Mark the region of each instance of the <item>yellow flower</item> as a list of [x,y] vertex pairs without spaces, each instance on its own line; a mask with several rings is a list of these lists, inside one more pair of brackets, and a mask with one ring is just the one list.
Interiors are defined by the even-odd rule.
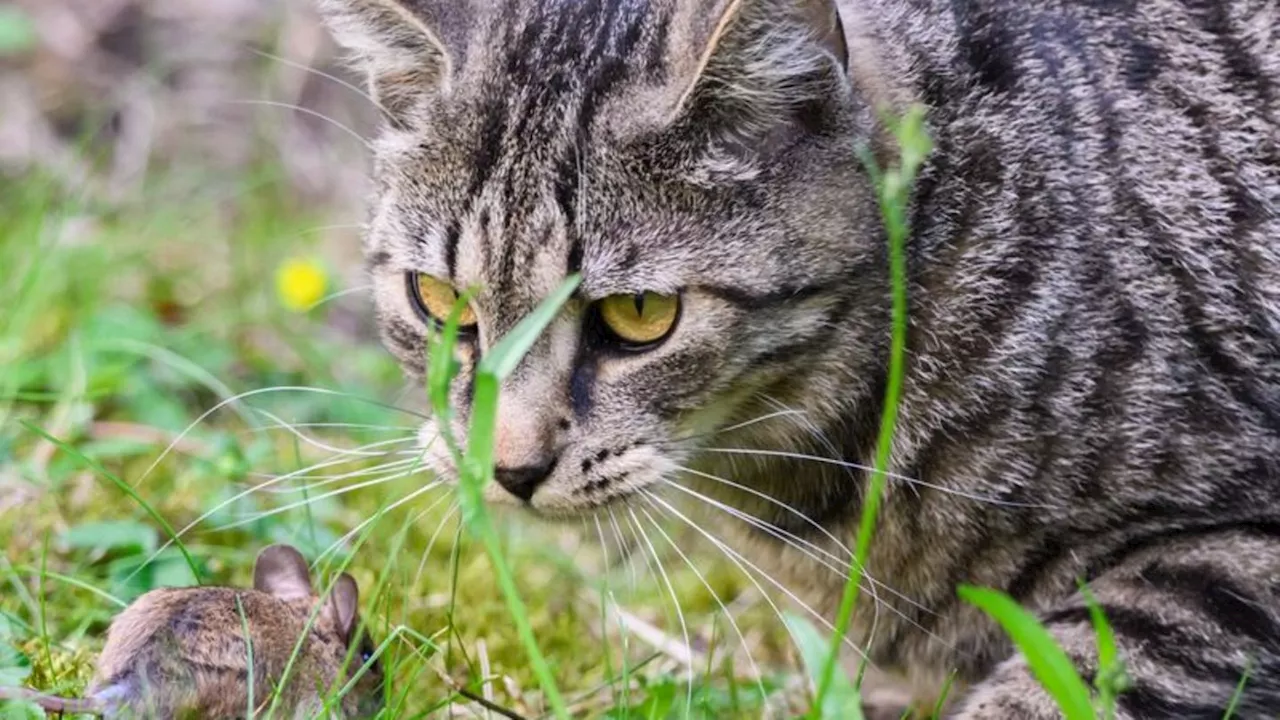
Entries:
[[277,293],[281,303],[288,309],[298,312],[308,311],[324,298],[327,287],[328,277],[320,264],[314,261],[294,258],[287,261],[278,268],[276,279]]

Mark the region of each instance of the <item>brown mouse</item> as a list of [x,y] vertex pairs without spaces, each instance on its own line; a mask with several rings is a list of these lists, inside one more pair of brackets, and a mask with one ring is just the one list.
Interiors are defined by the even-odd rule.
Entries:
[[[306,638],[293,663],[272,716],[288,718],[322,716],[325,711],[322,694],[341,687],[364,668],[352,690],[326,712],[333,718],[374,717],[383,706],[382,672],[367,633],[352,652],[358,629],[358,587],[345,572],[322,601],[312,589],[307,562],[295,548],[275,544],[259,553],[255,565],[253,590],[213,587],[159,589],[143,595],[113,620],[95,675],[84,699],[59,698],[24,689],[0,688],[0,698],[32,701],[49,712],[99,715],[109,718],[243,718],[267,711],[300,637]],[[246,647],[244,623],[248,625],[251,642]],[[251,674],[254,712],[249,712]],[[309,629],[307,623],[319,603],[319,609]]]

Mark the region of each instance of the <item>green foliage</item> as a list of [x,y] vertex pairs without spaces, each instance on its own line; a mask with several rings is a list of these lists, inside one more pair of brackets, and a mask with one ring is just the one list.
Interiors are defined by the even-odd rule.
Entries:
[[21,8],[10,6],[0,6],[0,58],[24,52],[34,47],[36,40],[36,32],[31,19]]
[[1089,690],[1071,661],[1045,628],[1032,614],[1006,595],[997,591],[963,585],[958,591],[962,599],[980,608],[999,623],[1026,659],[1032,672],[1058,704],[1068,720],[1093,720],[1096,716]]
[[1111,720],[1114,716],[1117,696],[1129,687],[1129,682],[1123,661],[1118,651],[1113,630],[1100,605],[1086,586],[1082,582],[1081,591],[1089,609],[1097,640],[1099,668],[1095,680],[1098,711],[1104,720]]
[[[839,673],[832,673],[828,691],[815,701],[815,708],[819,717],[825,720],[863,720],[860,691],[849,678]],[[824,668],[829,651],[827,639],[805,618],[792,614],[787,614],[784,619],[800,653],[806,668],[816,686],[823,678]]]
[[916,175],[931,151],[932,145],[925,127],[926,110],[916,105],[900,119],[885,117],[900,147],[899,165],[886,171],[880,170],[868,152],[864,152],[864,161],[876,189],[886,233],[889,263],[889,281],[892,299],[892,323],[888,378],[872,476],[866,493],[858,528],[853,561],[845,587],[827,657],[819,676],[815,701],[811,717],[817,717],[833,684],[840,653],[856,607],[885,488],[906,364],[906,347],[908,302],[905,247],[910,230],[906,215],[911,189]]
[[[580,276],[571,277],[488,351],[476,369],[471,419],[465,452],[459,452],[444,422],[441,427],[453,451],[455,463],[459,469],[458,495],[464,518],[470,529],[479,536],[493,564],[498,583],[536,676],[556,716],[567,720],[569,713],[554,677],[535,636],[526,606],[520,596],[497,534],[483,500],[483,490],[494,474],[494,446],[500,384],[516,367],[544,329],[555,317],[579,284]],[[428,378],[433,406],[440,417],[450,418],[448,390],[459,369],[453,355],[462,310],[467,299],[464,295],[459,301],[430,349],[430,362],[436,368],[428,371]]]

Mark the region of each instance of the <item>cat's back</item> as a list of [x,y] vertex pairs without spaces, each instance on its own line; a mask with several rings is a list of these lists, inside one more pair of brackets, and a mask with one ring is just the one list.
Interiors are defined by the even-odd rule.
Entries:
[[[943,266],[965,272],[965,262],[998,258],[1024,264],[1034,275],[1029,284],[1053,284],[1055,296],[1080,325],[1128,325],[1125,341],[1137,350],[1168,343],[1161,353],[1222,387],[1208,388],[1240,401],[1228,412],[1249,417],[1273,439],[1280,434],[1280,5],[1269,0],[1059,0],[1042,4],[1013,0],[846,0],[845,5],[877,18],[879,40],[893,51],[918,99],[929,107],[938,158],[922,177],[916,231]],[[1109,303],[1091,318],[1088,308]]]

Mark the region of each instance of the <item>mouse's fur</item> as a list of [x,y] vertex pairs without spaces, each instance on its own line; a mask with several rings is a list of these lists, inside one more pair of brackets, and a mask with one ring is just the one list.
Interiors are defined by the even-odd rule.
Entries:
[[[158,589],[143,595],[114,619],[85,700],[70,700],[30,692],[16,695],[54,712],[87,712],[115,718],[243,718],[277,703],[275,717],[309,717],[359,718],[375,716],[382,703],[382,672],[374,659],[350,692],[324,715],[325,694],[342,685],[369,660],[368,641],[351,650],[358,637],[358,589],[350,575],[341,574],[324,600],[312,588],[305,559],[294,548],[279,545],[266,548],[256,559],[254,589],[207,587]],[[302,645],[286,679],[285,673],[301,637]],[[277,702],[271,695],[283,677],[285,682]]]

